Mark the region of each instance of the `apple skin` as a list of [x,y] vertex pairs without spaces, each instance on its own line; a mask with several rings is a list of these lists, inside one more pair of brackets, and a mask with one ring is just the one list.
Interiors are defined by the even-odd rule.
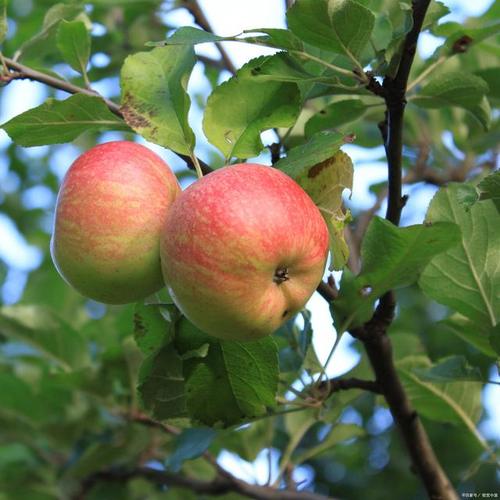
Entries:
[[120,304],[138,301],[157,291],[164,285],[162,276],[159,251],[160,234],[170,206],[181,191],[175,175],[160,157],[144,146],[129,141],[114,141],[95,146],[83,154],[72,164],[63,181],[57,198],[51,252],[55,266],[63,278],[84,296],[107,304]]
[[321,214],[310,198],[296,182],[277,169],[255,164],[239,164],[221,168],[194,183],[178,197],[170,209],[161,239],[161,257],[164,278],[173,300],[185,316],[195,325],[206,333],[225,340],[255,340],[272,333],[303,308],[322,278],[328,252],[328,230]]

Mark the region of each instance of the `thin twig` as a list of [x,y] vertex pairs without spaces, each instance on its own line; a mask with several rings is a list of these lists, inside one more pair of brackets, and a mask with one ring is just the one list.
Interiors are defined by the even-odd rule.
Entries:
[[[213,33],[212,28],[205,14],[201,8],[196,0],[184,0],[183,6],[191,13],[195,20],[198,25],[203,29],[208,32]],[[237,70],[236,66],[233,63],[227,52],[223,46],[220,42],[214,42],[220,54],[225,67],[232,75],[236,74]]]
[[[8,69],[14,72],[14,79],[26,79],[39,82],[47,85],[53,88],[64,91],[71,94],[85,94],[93,97],[98,96],[96,92],[90,90],[73,84],[70,82],[60,79],[39,71],[8,58],[4,57],[3,59]],[[101,96],[100,96],[109,110],[117,116],[123,119],[123,115],[118,104]],[[178,153],[176,153],[191,169],[195,170],[195,164],[190,156]],[[199,158],[198,160],[201,170],[205,175],[211,172],[213,169]]]

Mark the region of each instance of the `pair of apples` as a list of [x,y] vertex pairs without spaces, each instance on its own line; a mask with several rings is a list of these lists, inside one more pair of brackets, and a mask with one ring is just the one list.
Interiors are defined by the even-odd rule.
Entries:
[[65,176],[57,200],[51,251],[56,268],[65,280],[83,295],[103,303],[120,304],[139,301],[156,292],[166,284],[175,303],[188,319],[206,333],[227,340],[253,340],[272,333],[303,307],[322,278],[328,250],[328,230],[320,212],[309,197],[295,181],[277,169],[257,164],[238,164],[219,169],[197,181],[183,192],[170,168],[161,158],[144,146],[129,141],[116,141],[99,145],[82,154],[72,165]]

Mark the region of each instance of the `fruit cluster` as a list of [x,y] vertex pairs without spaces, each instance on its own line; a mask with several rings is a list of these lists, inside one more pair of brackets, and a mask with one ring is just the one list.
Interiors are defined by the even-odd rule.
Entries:
[[174,174],[162,159],[144,146],[129,141],[115,141],[96,146],[79,157],[70,168],[62,184],[57,200],[51,250],[55,265],[62,277],[84,296],[109,304],[122,304],[143,300],[166,284],[176,305],[188,319],[208,334],[228,340],[252,340],[270,334],[302,308],[316,288],[323,274],[328,250],[328,231],[317,207],[297,183],[277,169],[257,164],[238,164],[219,169],[195,182],[182,192]]

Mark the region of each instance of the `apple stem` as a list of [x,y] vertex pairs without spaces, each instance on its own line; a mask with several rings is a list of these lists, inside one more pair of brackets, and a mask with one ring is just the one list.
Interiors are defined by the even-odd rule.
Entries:
[[191,155],[190,153],[190,158],[191,158],[195,168],[197,175],[197,176],[200,180],[203,176],[203,173],[199,162],[197,157],[196,157],[193,152]]

